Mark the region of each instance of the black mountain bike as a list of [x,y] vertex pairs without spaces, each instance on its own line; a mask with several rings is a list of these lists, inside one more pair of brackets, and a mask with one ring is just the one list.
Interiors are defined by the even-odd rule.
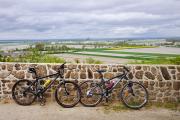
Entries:
[[81,94],[81,98],[80,103],[85,106],[89,107],[93,107],[97,105],[101,102],[103,98],[106,98],[106,102],[108,102],[108,97],[109,99],[110,95],[119,82],[120,82],[124,79],[127,80],[127,83],[123,86],[121,92],[120,90],[119,95],[123,104],[128,107],[132,109],[139,109],[146,105],[146,104],[148,101],[148,93],[146,89],[143,85],[138,82],[128,80],[127,73],[128,75],[129,71],[126,67],[122,67],[124,68],[123,73],[124,74],[118,75],[110,79],[106,80],[103,79],[103,75],[102,73],[106,71],[104,70],[97,70],[97,71],[100,75],[101,82],[100,80],[100,82],[89,80],[90,81],[86,81],[80,84]]
[[[40,105],[44,105],[45,103],[45,99],[44,94],[51,86],[53,84],[57,81],[58,85],[55,91],[55,98],[58,104],[66,108],[74,107],[79,102],[80,98],[80,91],[79,87],[75,82],[69,81],[64,80],[64,73],[65,63],[58,68],[58,72],[54,74],[42,77],[38,77],[37,73],[35,68],[29,68],[29,72],[32,73],[34,73],[36,78],[35,80],[25,80],[25,79],[17,81],[14,85],[12,89],[12,97],[17,104],[26,106],[27,105],[31,105],[36,99],[40,101]],[[44,79],[50,78],[55,76],[54,80],[49,80],[51,79],[45,80]],[[60,78],[60,80],[58,80],[56,79]]]

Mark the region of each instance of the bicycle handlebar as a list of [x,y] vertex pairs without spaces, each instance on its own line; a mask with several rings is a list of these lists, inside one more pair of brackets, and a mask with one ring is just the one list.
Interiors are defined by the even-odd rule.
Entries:
[[67,63],[65,62],[61,65],[60,65],[59,69],[64,69],[64,65]]
[[126,67],[124,65],[123,69],[124,69],[128,72],[130,72],[130,70]]

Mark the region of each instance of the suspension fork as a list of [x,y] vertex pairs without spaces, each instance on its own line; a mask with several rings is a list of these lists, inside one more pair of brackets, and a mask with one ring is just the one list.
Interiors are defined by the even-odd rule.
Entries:
[[65,94],[68,95],[69,95],[69,91],[68,93],[67,89],[65,85],[65,82],[63,80],[63,84],[65,89]]

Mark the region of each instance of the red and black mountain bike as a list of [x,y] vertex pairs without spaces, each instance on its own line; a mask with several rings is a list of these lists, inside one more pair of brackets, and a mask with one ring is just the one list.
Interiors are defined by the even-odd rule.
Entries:
[[100,82],[90,80],[85,82],[81,83],[80,87],[81,91],[81,99],[80,101],[82,105],[89,107],[93,107],[99,104],[103,99],[104,97],[108,102],[108,98],[110,97],[110,95],[119,82],[121,82],[123,79],[127,81],[127,83],[123,86],[121,91],[118,93],[121,99],[123,104],[128,107],[132,109],[139,109],[146,105],[146,104],[148,101],[148,92],[144,86],[141,83],[133,81],[128,79],[127,75],[129,72],[129,70],[125,67],[123,67],[124,69],[123,73],[114,77],[110,79],[106,80],[103,79],[103,75],[102,73],[106,71],[102,70],[97,70],[97,71],[100,75]]

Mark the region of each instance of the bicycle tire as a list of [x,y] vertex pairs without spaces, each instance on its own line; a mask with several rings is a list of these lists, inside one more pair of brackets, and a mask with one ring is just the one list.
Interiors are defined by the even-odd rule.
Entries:
[[83,106],[88,107],[95,107],[96,106],[102,101],[103,97],[103,91],[102,87],[98,84],[96,84],[100,91],[100,95],[101,94],[99,99],[94,103],[90,104],[85,103],[82,99],[83,99],[83,95],[82,90],[83,85],[89,83],[87,82],[91,82],[91,83],[95,81],[89,80],[87,81],[85,81],[80,84],[81,93],[81,97],[80,102]]
[[139,109],[143,107],[147,104],[148,100],[148,95],[149,97],[147,89],[140,83],[138,82],[131,81],[132,84],[137,84],[141,86],[144,90],[145,94],[145,102],[142,102],[144,103],[140,105],[135,107],[128,105],[126,101],[125,103],[125,100],[122,98],[124,98],[123,93],[125,89],[128,85],[130,83],[126,83],[123,87],[120,93],[120,96],[123,104],[127,107],[133,109]]
[[[55,96],[56,102],[60,105],[65,108],[69,108],[73,107],[78,104],[80,100],[80,95],[81,97],[80,93],[81,94],[79,86],[74,82],[70,81],[64,81],[64,84],[63,82],[58,85],[55,91]],[[75,88],[76,91],[77,89],[77,97],[76,95],[77,99],[77,100],[71,104],[67,104],[63,103],[64,102],[60,100],[58,94],[58,90],[62,88],[63,85],[66,86],[66,84],[72,84]]]
[[[12,97],[15,102],[20,105],[25,106],[31,105],[35,100],[37,96],[35,94],[31,92],[28,93],[31,93],[33,96],[32,100],[27,103],[22,102],[17,99],[16,92],[15,91],[17,86],[18,88],[18,85],[22,82],[27,82],[29,86],[30,85],[33,83],[29,80],[22,79],[24,80],[20,80],[15,83],[12,88]],[[22,96],[22,95],[21,94],[21,96]],[[24,96],[24,95],[23,94],[23,96]]]

